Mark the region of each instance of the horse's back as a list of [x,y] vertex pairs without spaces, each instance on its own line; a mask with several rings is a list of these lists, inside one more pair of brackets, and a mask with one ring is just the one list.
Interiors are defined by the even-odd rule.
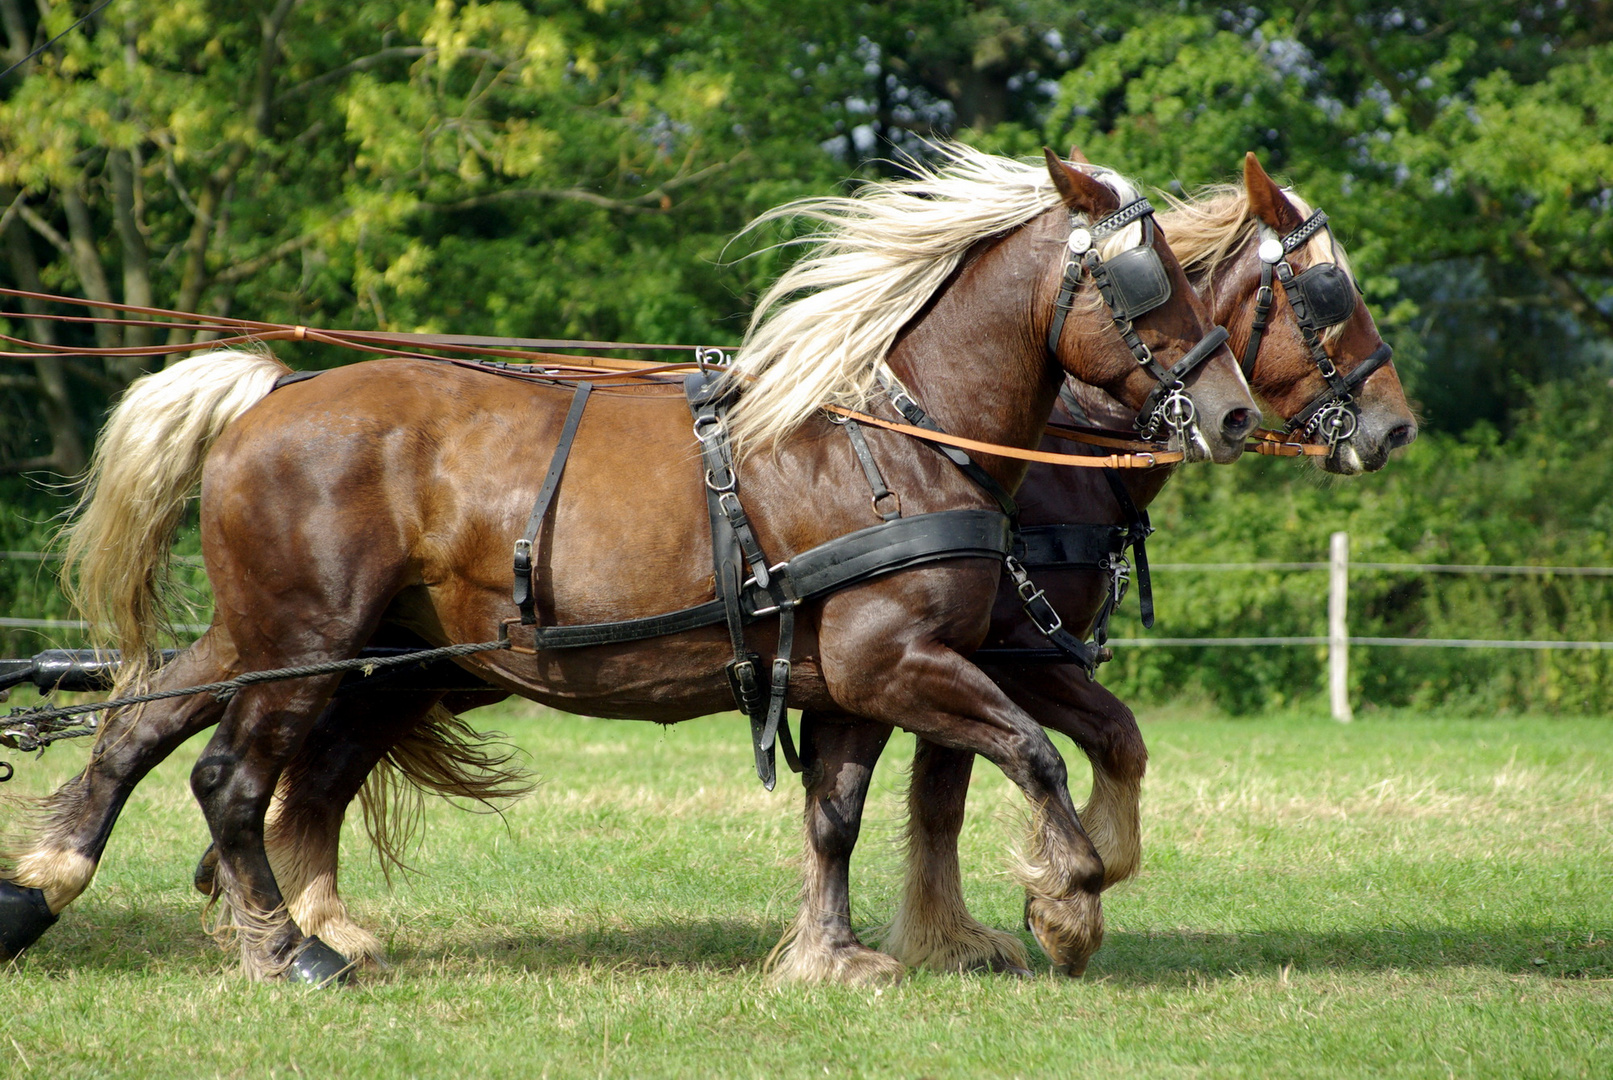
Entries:
[[[393,590],[417,583],[456,594],[510,591],[512,541],[521,534],[552,458],[574,391],[423,361],[378,361],[341,368],[281,388],[232,425],[212,451],[204,476],[203,525],[210,566],[239,571],[243,557],[295,577],[314,569],[386,578]],[[544,600],[565,611],[566,621],[585,621],[626,607],[653,614],[710,588],[709,553],[702,568],[691,568],[691,551],[709,550],[701,482],[687,407],[677,387],[648,392],[604,389],[591,395],[538,549]]]

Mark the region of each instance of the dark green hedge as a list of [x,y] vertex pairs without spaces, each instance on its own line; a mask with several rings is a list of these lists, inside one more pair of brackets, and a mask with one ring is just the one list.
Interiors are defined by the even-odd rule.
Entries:
[[[1425,436],[1376,475],[1347,479],[1327,477],[1306,464],[1248,456],[1235,467],[1193,467],[1176,478],[1153,509],[1160,531],[1150,549],[1155,562],[1325,561],[1331,531],[1349,531],[1352,561],[1613,566],[1613,389],[1600,379],[1544,386],[1519,410],[1507,440],[1482,424],[1462,436]],[[1613,578],[1421,575],[1356,569],[1351,574],[1350,628],[1353,635],[1460,638],[1613,640]],[[1356,647],[1351,660],[1356,707],[1381,705],[1594,712],[1613,710],[1613,654],[1582,651],[1521,651]],[[1128,700],[1152,704],[1187,694],[1210,700],[1229,712],[1251,712],[1316,696],[1325,686],[1324,647],[1122,648],[1102,680]],[[1155,573],[1159,636],[1314,635],[1326,633],[1326,571],[1257,570],[1219,573],[1166,569]],[[66,500],[36,484],[10,478],[0,483],[0,550],[44,551]],[[72,618],[54,582],[53,563],[0,559],[0,612],[35,618]],[[7,656],[82,642],[75,633],[4,630],[0,636]],[[1130,599],[1112,627],[1115,637],[1145,637]],[[178,578],[205,609],[198,572],[181,567]],[[187,532],[179,550],[196,553],[195,533]]]
[[[1613,391],[1601,378],[1540,388],[1515,415],[1513,434],[1504,441],[1486,424],[1458,436],[1424,436],[1378,474],[1335,479],[1291,460],[1246,458],[1233,468],[1193,468],[1176,478],[1153,509],[1158,536],[1150,554],[1158,562],[1326,561],[1331,532],[1349,532],[1352,561],[1613,566]],[[1349,596],[1350,632],[1355,636],[1509,639],[1613,640],[1613,579],[1564,576],[1435,575],[1353,569]],[[1356,703],[1601,712],[1613,707],[1613,653],[1357,647],[1352,650],[1352,689]],[[1103,681],[1127,698],[1152,703],[1187,692],[1207,697],[1231,712],[1252,711],[1315,695],[1324,688],[1326,649],[1312,646],[1246,648],[1128,648],[1104,672]],[[1242,572],[1158,571],[1155,578],[1159,617],[1153,633],[1165,637],[1326,634],[1327,573],[1262,569]],[[1130,601],[1112,630],[1115,636],[1145,637]]]

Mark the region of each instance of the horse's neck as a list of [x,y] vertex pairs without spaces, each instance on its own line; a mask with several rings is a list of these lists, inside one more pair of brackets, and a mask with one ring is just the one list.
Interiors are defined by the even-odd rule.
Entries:
[[[977,440],[1028,449],[1038,444],[1060,385],[1042,339],[1035,334],[1035,304],[1041,299],[1040,274],[1047,257],[1027,226],[972,254],[898,340],[888,359],[890,369],[931,417],[950,433]],[[1024,474],[1024,463],[988,457],[981,462],[1000,481],[1015,487]]]

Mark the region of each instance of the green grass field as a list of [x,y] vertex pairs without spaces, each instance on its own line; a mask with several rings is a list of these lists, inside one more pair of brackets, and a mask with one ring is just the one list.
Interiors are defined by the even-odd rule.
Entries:
[[[1246,721],[1170,714],[1144,723],[1153,758],[1145,793],[1145,870],[1106,897],[1109,937],[1083,980],[921,975],[884,990],[766,989],[760,965],[795,907],[800,790],[788,778],[769,796],[752,779],[743,725],[730,715],[673,727],[571,719],[519,705],[480,713],[481,724],[507,730],[545,782],[501,818],[430,805],[412,874],[389,887],[350,828],[343,887],[359,918],[389,942],[396,969],[340,992],[246,983],[205,935],[189,873],[206,835],[186,785],[194,744],[148,780],[131,800],[96,883],[32,952],[0,975],[0,1076],[631,1076],[1124,1077],[1613,1076],[1613,723],[1600,719],[1369,717],[1347,728],[1301,713]],[[1021,811],[998,772],[978,767],[965,846],[966,887],[974,913],[990,924],[1017,929],[1022,897],[1001,871]],[[858,924],[873,930],[894,910],[907,736],[896,737],[881,767],[853,874]],[[11,794],[42,792],[79,768],[85,749],[66,745],[18,767]]]

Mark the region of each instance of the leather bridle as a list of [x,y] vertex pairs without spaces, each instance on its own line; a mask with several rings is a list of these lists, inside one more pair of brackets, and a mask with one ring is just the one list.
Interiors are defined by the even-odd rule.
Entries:
[[1282,284],[1314,363],[1327,386],[1289,421],[1284,432],[1307,438],[1320,437],[1330,448],[1355,435],[1361,414],[1353,395],[1363,382],[1392,358],[1392,348],[1385,342],[1347,373],[1341,373],[1321,342],[1322,332],[1347,320],[1354,310],[1358,286],[1346,271],[1335,263],[1318,263],[1297,274],[1287,257],[1307,243],[1328,224],[1326,215],[1319,209],[1285,237],[1268,236],[1259,246],[1261,277],[1249,339],[1240,362],[1246,378],[1251,378],[1274,300],[1273,277]]
[[[1154,357],[1133,326],[1133,319],[1164,304],[1171,297],[1171,283],[1162,261],[1153,247],[1155,210],[1146,198],[1139,198],[1091,225],[1076,222],[1066,243],[1067,257],[1047,341],[1049,351],[1056,357],[1066,318],[1074,305],[1076,292],[1088,276],[1096,286],[1115,324],[1137,361],[1158,383],[1145,400],[1135,423],[1144,439],[1157,440],[1161,426],[1182,435],[1196,423],[1197,409],[1184,384],[1185,377],[1212,355],[1227,339],[1226,329],[1216,326],[1174,365],[1167,370]],[[1139,220],[1143,229],[1143,242],[1106,260],[1098,253],[1104,239]]]

